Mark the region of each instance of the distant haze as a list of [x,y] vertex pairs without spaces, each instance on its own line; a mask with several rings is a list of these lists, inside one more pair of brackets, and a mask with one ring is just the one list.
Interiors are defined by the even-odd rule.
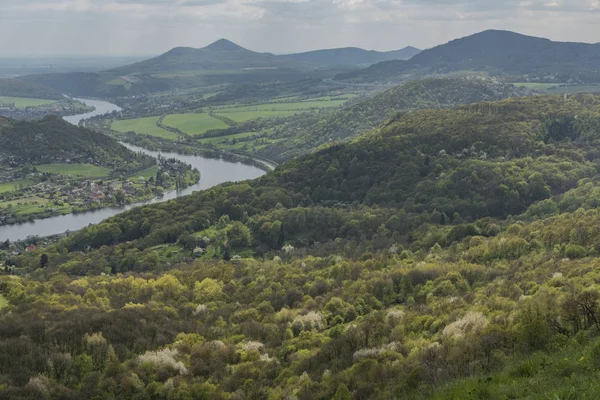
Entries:
[[552,40],[594,42],[600,41],[600,32],[597,25],[600,20],[600,0],[509,0],[505,1],[483,0],[222,0],[0,0],[0,52],[3,56],[58,55],[131,55],[158,54],[176,46],[202,47],[221,37],[225,37],[247,48],[261,52],[287,53],[326,48],[353,46],[377,50],[395,50],[409,45],[425,48],[490,28],[511,30],[530,35],[546,37]]

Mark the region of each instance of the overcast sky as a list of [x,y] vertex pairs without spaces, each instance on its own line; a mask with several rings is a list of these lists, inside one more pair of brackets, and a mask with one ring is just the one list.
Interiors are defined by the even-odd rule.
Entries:
[[562,41],[600,42],[600,0],[301,0],[0,0],[0,55],[142,55],[157,54],[177,46],[202,47],[223,36],[251,50],[279,53],[348,46],[380,50],[396,49],[409,45],[425,48],[486,29],[505,29]]

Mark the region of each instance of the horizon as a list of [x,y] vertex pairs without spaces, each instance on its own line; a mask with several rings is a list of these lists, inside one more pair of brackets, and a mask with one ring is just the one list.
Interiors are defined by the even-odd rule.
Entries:
[[565,40],[557,40],[544,36],[530,35],[515,31],[504,29],[498,29],[490,28],[468,34],[464,36],[449,38],[446,41],[434,44],[428,47],[420,47],[409,44],[395,48],[379,50],[372,48],[350,45],[339,47],[330,47],[314,48],[291,52],[260,51],[252,49],[226,37],[222,37],[205,44],[194,47],[190,46],[178,45],[156,53],[151,53],[97,54],[66,54],[51,53],[29,54],[9,54],[0,56],[0,60],[4,60],[45,59],[67,60],[70,59],[115,59],[128,58],[133,59],[150,58],[158,56],[176,48],[181,48],[202,49],[220,41],[224,40],[239,46],[247,50],[262,53],[270,53],[276,55],[283,55],[303,53],[350,48],[360,49],[368,51],[389,52],[403,50],[407,48],[415,48],[421,51],[427,50],[437,46],[446,44],[451,41],[480,34],[487,31],[508,32],[514,33],[525,36],[547,39],[558,43],[562,42],[590,44],[593,45],[600,44],[600,42],[582,41],[576,42]]
[[451,2],[437,0],[428,2],[384,0],[373,2],[365,0],[30,0],[3,0],[0,9],[0,53],[10,57],[62,55],[91,56],[117,56],[159,54],[175,47],[201,47],[223,37],[254,51],[282,54],[334,48],[355,47],[380,51],[388,51],[410,46],[423,49],[488,29],[507,30],[558,41],[594,43],[600,41],[597,25],[600,3],[595,0],[560,1],[550,2],[535,0],[524,2],[474,2],[470,0]]

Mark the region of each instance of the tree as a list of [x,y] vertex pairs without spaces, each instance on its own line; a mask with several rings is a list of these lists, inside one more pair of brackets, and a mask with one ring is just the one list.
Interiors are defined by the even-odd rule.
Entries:
[[49,260],[48,255],[44,253],[44,254],[41,255],[40,260],[40,268],[45,268],[47,265]]

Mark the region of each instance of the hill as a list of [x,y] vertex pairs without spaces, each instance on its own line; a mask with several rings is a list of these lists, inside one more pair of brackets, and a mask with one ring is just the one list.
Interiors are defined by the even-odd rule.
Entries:
[[269,53],[260,53],[249,50],[225,39],[221,39],[205,47],[199,49],[184,47],[177,47],[155,58],[107,71],[117,75],[140,74],[156,74],[166,72],[173,73],[187,71],[226,70],[242,70],[266,68],[276,69],[281,68],[290,68],[303,69],[300,64],[284,60],[279,57]]
[[248,50],[229,41],[222,39],[203,48],[178,47],[154,58],[117,68],[97,73],[78,73],[35,75],[23,77],[22,79],[38,84],[46,85],[71,95],[84,96],[115,97],[165,91],[176,89],[215,85],[229,83],[297,80],[304,78],[306,73],[314,69],[314,66],[283,59],[270,53],[260,53]]
[[328,142],[342,140],[362,134],[376,128],[399,112],[420,109],[428,109],[449,108],[462,104],[499,100],[526,95],[530,92],[510,84],[499,83],[488,79],[445,78],[428,78],[405,83],[377,95],[325,116],[310,117],[304,116],[277,129],[273,138],[275,143],[261,147],[258,154],[281,162],[311,151]]
[[51,88],[30,83],[17,79],[0,79],[0,96],[13,97],[42,99],[55,100],[59,100],[63,98],[62,94]]
[[38,121],[16,121],[0,117],[0,165],[19,166],[58,163],[87,163],[123,171],[138,169],[142,163],[147,163],[150,158],[133,153],[115,140],[103,134],[75,126],[55,116],[48,116]]
[[547,39],[528,36],[506,31],[488,30],[423,51],[406,62],[394,61],[380,63],[359,71],[339,75],[336,79],[354,82],[383,82],[404,80],[411,77],[435,74],[444,74],[462,71],[468,71],[509,76],[519,80],[527,80],[545,82],[600,82],[600,44],[561,42],[554,42]]
[[96,73],[71,73],[36,75],[26,76],[21,79],[40,85],[49,86],[63,93],[78,96],[114,97],[231,83],[280,82],[301,80],[310,77],[320,79],[331,76],[330,68],[341,67],[346,70],[356,68],[358,64],[370,64],[383,60],[408,58],[419,51],[411,46],[401,50],[389,52],[372,52],[353,48],[326,50],[295,55],[276,55],[251,51],[225,39],[221,39],[203,48],[177,47],[159,56],[132,64]]
[[258,180],[224,185],[169,202],[137,208],[79,232],[49,247],[8,259],[11,274],[0,278],[4,309],[0,311],[0,375],[4,381],[3,394],[8,398],[33,398],[56,392],[62,398],[257,398],[340,399],[565,398],[595,399],[599,389],[596,377],[600,349],[598,267],[600,248],[599,220],[600,96],[578,95],[565,100],[562,96],[541,96],[467,105],[449,109],[401,112],[376,132],[288,162]]
[[399,50],[385,52],[371,51],[353,47],[320,50],[284,55],[280,56],[280,58],[291,60],[324,67],[370,65],[384,61],[397,60],[408,60],[417,54],[422,50],[409,46]]

